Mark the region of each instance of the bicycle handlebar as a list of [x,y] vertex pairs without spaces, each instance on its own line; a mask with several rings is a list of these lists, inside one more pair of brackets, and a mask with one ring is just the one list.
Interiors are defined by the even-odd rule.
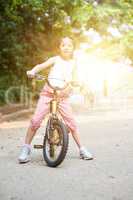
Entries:
[[[62,90],[66,89],[69,85],[69,83],[68,83],[64,80],[59,79],[55,78],[48,78],[42,75],[38,74],[36,74],[35,77],[37,80],[46,80],[46,81],[50,87],[54,90]],[[52,86],[49,80],[56,80],[66,83],[64,87],[61,88],[57,86],[53,87],[55,86]]]
[[[39,80],[41,81],[46,80],[46,81],[50,87],[54,90],[62,90],[68,87],[68,86],[77,87],[81,87],[81,85],[75,81],[70,81],[69,83],[62,79],[54,78],[49,78],[45,76],[38,74],[34,74],[36,75],[32,78],[36,78],[34,79]],[[56,80],[66,83],[65,85],[66,86],[62,88],[55,86],[57,87],[54,87],[50,84],[49,79],[52,80]]]

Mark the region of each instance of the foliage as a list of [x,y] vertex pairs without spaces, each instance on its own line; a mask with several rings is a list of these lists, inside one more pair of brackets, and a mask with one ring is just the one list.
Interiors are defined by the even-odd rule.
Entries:
[[[40,0],[1,0],[0,13],[0,25],[1,29],[0,36],[0,64],[1,68],[0,73],[0,102],[4,102],[4,96],[3,98],[4,91],[12,85],[22,85],[20,84],[28,85],[25,74],[26,70],[31,68],[38,63],[42,62],[50,56],[56,53],[58,49],[56,48],[59,38],[64,35],[70,35],[77,41],[83,39],[82,34],[82,28],[84,27],[88,30],[91,26],[103,35],[107,35],[107,28],[114,18],[117,22],[117,27],[124,23],[133,25],[133,0],[103,1],[97,1],[100,3],[96,6],[93,5],[93,1],[77,0]],[[132,39],[132,34],[130,30],[129,32],[124,34],[123,38],[118,41],[116,41],[115,46],[119,45],[122,46],[122,52],[132,60],[133,50],[131,45]],[[48,69],[44,73],[48,74]]]

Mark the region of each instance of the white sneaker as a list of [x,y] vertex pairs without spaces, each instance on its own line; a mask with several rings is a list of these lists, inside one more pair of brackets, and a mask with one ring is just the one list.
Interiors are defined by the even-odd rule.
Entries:
[[80,158],[86,160],[92,160],[93,158],[92,154],[84,147],[81,147],[80,150]]
[[24,145],[21,150],[21,151],[20,155],[18,159],[19,163],[26,163],[30,161],[29,155],[30,155],[31,150],[30,145]]

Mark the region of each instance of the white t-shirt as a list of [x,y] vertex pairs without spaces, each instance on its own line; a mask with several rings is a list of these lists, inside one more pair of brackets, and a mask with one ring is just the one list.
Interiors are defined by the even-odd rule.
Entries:
[[65,60],[60,57],[61,56],[56,56],[55,59],[55,63],[52,67],[49,73],[48,78],[49,81],[52,86],[57,87],[63,88],[68,82],[72,81],[72,76],[75,63],[74,59],[69,60]]

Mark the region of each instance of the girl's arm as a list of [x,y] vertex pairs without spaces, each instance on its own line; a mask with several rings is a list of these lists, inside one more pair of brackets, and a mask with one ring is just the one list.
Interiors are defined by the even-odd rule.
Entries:
[[45,69],[50,66],[52,66],[55,62],[56,57],[52,57],[50,58],[46,61],[43,63],[39,64],[32,68],[32,70],[28,71],[27,72],[28,77],[29,77],[33,78],[35,75],[37,73],[44,69]]
[[39,72],[44,69],[45,69],[50,66],[52,66],[55,62],[55,57],[51,57],[53,58],[50,58],[46,61],[43,63],[36,65],[31,71],[35,74]]

